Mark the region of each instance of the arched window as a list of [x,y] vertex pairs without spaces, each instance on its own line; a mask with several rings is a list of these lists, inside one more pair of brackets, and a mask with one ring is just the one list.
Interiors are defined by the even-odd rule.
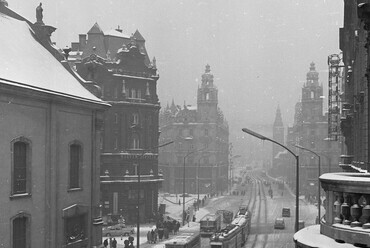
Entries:
[[26,194],[30,194],[31,192],[31,141],[23,137],[21,137],[16,139],[11,142],[12,162],[12,177],[11,175],[12,182],[11,195]]
[[14,248],[23,248],[30,247],[30,216],[24,213],[20,213],[11,219],[12,231],[12,236],[11,243],[12,241],[11,247]]
[[69,189],[72,189],[81,188],[81,178],[82,162],[83,158],[82,153],[82,147],[81,143],[77,141],[73,141],[69,146]]
[[311,99],[314,99],[314,93],[315,92],[311,91]]

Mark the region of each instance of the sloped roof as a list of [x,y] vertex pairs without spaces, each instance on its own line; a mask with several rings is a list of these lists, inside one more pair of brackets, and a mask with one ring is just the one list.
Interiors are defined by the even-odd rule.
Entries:
[[136,30],[133,36],[137,41],[145,41],[145,39],[144,38],[138,30]]
[[[77,99],[102,103],[102,101],[87,90],[64,68],[62,64],[35,39],[32,34],[33,31],[27,23],[13,18],[2,13],[0,13],[0,78],[14,82],[12,84],[21,87],[26,87],[35,90]],[[6,81],[1,81],[1,83],[6,83]]]
[[93,25],[93,26],[88,32],[88,34],[103,34],[103,32],[97,22]]

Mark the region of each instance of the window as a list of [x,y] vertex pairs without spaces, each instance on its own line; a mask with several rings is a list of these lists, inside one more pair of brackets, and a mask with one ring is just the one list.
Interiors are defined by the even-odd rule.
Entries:
[[137,98],[141,99],[141,91],[142,90],[138,89],[137,94]]
[[133,113],[132,120],[132,124],[136,124],[135,125],[139,124],[139,117],[138,113]]
[[[138,190],[129,190],[128,198],[131,199],[137,199]],[[142,188],[140,191],[140,199],[143,199],[144,197],[144,191]]]
[[12,221],[12,247],[15,248],[24,248],[29,247],[28,241],[29,227],[29,218],[22,213],[14,218]]
[[118,115],[116,112],[114,115],[114,121],[117,125],[118,123]]
[[132,139],[132,149],[139,149],[140,147],[140,142],[138,134],[133,134]]
[[75,142],[74,142],[70,145],[69,149],[70,157],[69,178],[69,188],[71,189],[76,188],[80,188],[80,171],[82,167],[82,147],[79,143]]
[[70,243],[85,239],[85,232],[86,234],[85,226],[85,222],[86,216],[87,215],[84,214],[80,215],[72,216],[65,219],[65,228],[66,238],[67,244]]
[[11,194],[13,195],[31,193],[31,142],[23,137],[21,137],[11,142],[13,143],[11,147],[12,151],[12,190]]
[[205,100],[209,100],[210,99],[210,95],[211,94],[207,93],[205,95]]
[[208,129],[205,129],[204,132],[205,136],[208,136],[209,132]]
[[136,90],[135,89],[131,89],[131,98],[136,98]]

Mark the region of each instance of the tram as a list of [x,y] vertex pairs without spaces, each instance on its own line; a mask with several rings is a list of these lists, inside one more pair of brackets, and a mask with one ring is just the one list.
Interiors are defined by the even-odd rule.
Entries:
[[210,241],[211,248],[239,248],[244,247],[248,237],[250,229],[250,215],[247,211],[246,214],[237,216],[232,222],[232,223],[228,225],[223,229],[215,233],[211,236]]
[[189,226],[187,226],[181,227],[177,235],[169,240],[165,242],[165,248],[201,248],[200,227],[199,223],[191,222],[189,222]]
[[216,213],[217,214],[209,214],[203,217],[200,221],[200,232],[201,236],[210,236],[215,232],[219,231],[221,228],[221,215]]

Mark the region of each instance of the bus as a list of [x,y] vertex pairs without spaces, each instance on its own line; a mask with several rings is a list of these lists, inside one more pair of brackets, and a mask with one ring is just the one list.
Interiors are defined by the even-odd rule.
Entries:
[[211,248],[240,248],[244,247],[248,237],[250,229],[250,219],[248,215],[238,216],[233,220],[231,224],[227,225],[226,227],[215,233],[211,236],[210,241]]
[[200,248],[201,246],[201,242],[199,228],[200,230],[200,224],[198,223],[192,222],[188,222],[189,226],[185,226],[181,227],[177,235],[172,238],[169,240],[164,242],[165,246],[165,248]]
[[200,221],[200,232],[201,236],[209,236],[218,231],[221,229],[221,215],[217,214],[207,214],[207,215],[203,217]]

